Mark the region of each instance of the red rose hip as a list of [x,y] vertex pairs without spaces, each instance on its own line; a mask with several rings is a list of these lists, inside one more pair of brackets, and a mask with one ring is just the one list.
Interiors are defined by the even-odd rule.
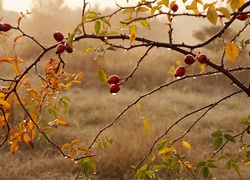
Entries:
[[107,82],[110,84],[118,84],[120,80],[120,77],[117,75],[112,75],[108,78]]
[[111,94],[115,94],[120,90],[120,86],[117,84],[111,84],[110,87],[110,92]]
[[244,20],[248,19],[248,14],[246,14],[240,13],[242,14],[238,14],[236,18],[242,21],[246,21]]
[[68,41],[67,41],[64,43],[65,49],[68,53],[72,53],[73,51],[72,47],[69,45]]
[[177,4],[173,4],[171,7],[171,9],[174,13],[175,12],[178,10],[178,5]]
[[58,42],[60,42],[64,39],[64,35],[60,32],[58,31],[53,34],[54,39]]
[[184,66],[180,66],[176,68],[174,76],[177,77],[181,77],[185,75],[186,73],[186,68]]
[[194,63],[195,61],[195,59],[193,55],[192,54],[188,54],[184,57],[184,61],[186,64],[190,64],[189,65]]
[[201,53],[198,57],[198,61],[202,64],[204,64],[208,62],[209,60],[206,55],[202,53],[202,55]]
[[60,54],[64,52],[65,48],[66,47],[62,44],[58,44],[56,48],[56,54]]

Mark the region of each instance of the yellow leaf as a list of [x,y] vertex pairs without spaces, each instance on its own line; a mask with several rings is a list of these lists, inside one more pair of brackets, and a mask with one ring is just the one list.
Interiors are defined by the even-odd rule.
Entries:
[[78,139],[73,140],[71,141],[71,145],[77,144],[82,142],[82,140]]
[[85,73],[81,72],[75,76],[75,81],[81,81],[82,78],[84,74]]
[[132,25],[130,26],[129,27],[129,32],[130,44],[132,44],[136,38],[137,32],[137,26],[136,25]]
[[78,146],[77,149],[83,151],[87,152],[88,153],[91,151],[87,148],[82,146]]
[[75,156],[77,151],[77,148],[71,148],[70,151],[70,156],[72,160]]
[[70,143],[66,143],[62,145],[61,148],[61,149],[65,149],[71,146],[71,144]]
[[244,6],[245,1],[244,3],[244,0],[238,0],[239,5],[238,6],[239,9],[243,4]]
[[194,2],[193,0],[191,4],[186,6],[186,9],[189,10],[194,10],[192,11],[196,14],[200,14],[199,13],[197,6],[197,2],[194,0]]
[[222,13],[226,18],[230,19],[231,18],[230,13],[228,9],[224,7],[218,7],[220,8],[216,8],[216,10]]
[[150,134],[150,123],[151,121],[149,117],[143,117],[143,119],[144,129],[147,134]]
[[250,161],[249,161],[245,163],[244,164],[245,167],[250,165]]
[[139,103],[138,103],[135,105],[136,109],[139,109],[137,110],[141,109],[142,105]]
[[18,62],[16,60],[13,65],[14,70],[17,75],[20,75],[19,67],[18,66]]
[[149,30],[151,30],[150,24],[145,20],[139,20],[137,21]]
[[238,7],[239,9],[239,0],[231,0],[230,4],[232,11],[235,11]]
[[173,66],[172,65],[168,73],[172,75],[174,75],[175,67]]
[[181,61],[176,61],[177,66],[180,66],[181,65]]
[[74,83],[70,82],[66,84],[65,89],[66,90],[70,89],[70,88],[73,84]]
[[0,108],[6,109],[10,109],[10,106],[8,102],[2,99],[0,99]]
[[206,64],[204,64],[200,63],[200,67],[201,71],[204,71],[205,69]]
[[84,50],[84,55],[85,55],[89,52],[94,50],[94,48],[93,47],[89,47]]
[[237,45],[233,43],[227,43],[226,46],[226,54],[229,59],[234,63],[238,55],[239,51]]
[[186,141],[182,141],[182,145],[186,148],[188,149],[192,149],[191,145],[187,142]]
[[177,152],[175,148],[169,147],[171,148],[165,148],[159,151],[158,155],[163,155],[164,154],[165,155],[171,153],[176,153]]
[[207,19],[214,25],[216,25],[218,17],[217,11],[213,8],[209,7],[207,13]]
[[0,98],[4,98],[6,96],[5,93],[1,92],[0,93]]

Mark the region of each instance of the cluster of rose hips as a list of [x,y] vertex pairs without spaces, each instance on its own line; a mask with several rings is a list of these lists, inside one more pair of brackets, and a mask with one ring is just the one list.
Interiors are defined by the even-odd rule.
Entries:
[[110,85],[110,93],[112,94],[116,94],[120,89],[120,87],[118,83],[120,82],[120,77],[117,75],[111,75],[108,79],[107,81]]
[[[184,66],[181,66],[177,67],[174,73],[174,76],[177,77],[181,77],[185,75],[186,73],[186,67]],[[193,64],[196,60],[196,58],[191,54],[187,54],[184,58],[184,60],[185,64],[189,65]],[[202,53],[198,55],[197,60],[198,60],[200,64],[204,64],[208,62],[209,61],[209,57],[208,59],[207,56],[203,53]]]
[[64,35],[60,32],[58,31],[54,33],[53,36],[56,41],[59,42],[59,43],[56,48],[56,54],[60,54],[64,52],[65,50],[69,53],[72,53],[73,51],[72,47],[69,45],[68,41],[64,41],[66,42],[62,41],[64,40]]
[[6,32],[10,30],[12,27],[9,23],[0,23],[0,31]]

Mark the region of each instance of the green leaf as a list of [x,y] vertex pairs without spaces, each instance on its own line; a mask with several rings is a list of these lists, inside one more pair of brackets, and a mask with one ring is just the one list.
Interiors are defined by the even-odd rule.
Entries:
[[139,7],[135,10],[138,12],[144,12],[149,11],[149,9],[145,7]]
[[94,58],[94,62],[95,61],[102,58],[102,55],[98,55]]
[[198,169],[206,165],[206,162],[202,160],[203,161],[199,161],[196,166],[197,170]]
[[152,168],[154,171],[158,171],[167,167],[165,164],[161,164],[159,165],[153,165]]
[[100,65],[99,64],[98,72],[98,76],[100,80],[101,80],[106,84],[107,84],[108,76],[108,75],[104,67]]
[[100,45],[97,49],[98,52],[104,52],[104,48],[101,46]]
[[209,174],[209,168],[205,166],[205,167],[202,168],[202,173],[204,178],[207,179]]
[[221,130],[218,130],[214,132],[210,135],[213,137],[221,137],[223,133],[222,132]]
[[110,27],[111,27],[111,25],[109,21],[105,18],[101,18],[101,22],[102,21]]
[[208,163],[207,166],[211,168],[217,168],[217,166],[213,163]]
[[214,142],[214,149],[215,151],[219,149],[221,147],[223,140],[223,138],[221,137],[217,137]]
[[139,168],[139,171],[145,171],[147,168],[147,164],[143,165],[143,166]]
[[137,21],[149,30],[151,30],[150,24],[145,20],[139,20]]
[[232,163],[232,166],[234,169],[238,174],[239,175],[241,175],[240,169],[238,165],[234,163],[233,165]]
[[105,50],[116,51],[116,48],[115,48],[111,46],[109,47]]
[[95,31],[96,35],[99,35],[100,31],[101,24],[100,21],[96,21],[95,24]]
[[224,134],[224,137],[228,140],[232,142],[236,143],[236,142],[233,136],[229,134]]

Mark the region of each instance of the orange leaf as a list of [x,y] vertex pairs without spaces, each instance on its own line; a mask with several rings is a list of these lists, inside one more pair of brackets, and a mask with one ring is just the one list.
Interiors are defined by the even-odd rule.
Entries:
[[19,35],[15,37],[13,41],[14,42],[18,41],[17,40],[23,36],[24,35]]
[[28,134],[26,133],[23,134],[23,139],[26,144],[30,144],[30,139]]
[[10,147],[10,150],[12,154],[16,154],[17,150],[18,152],[19,146],[18,144],[13,142]]
[[64,120],[62,119],[57,119],[57,123],[61,125],[68,126],[70,125]]

